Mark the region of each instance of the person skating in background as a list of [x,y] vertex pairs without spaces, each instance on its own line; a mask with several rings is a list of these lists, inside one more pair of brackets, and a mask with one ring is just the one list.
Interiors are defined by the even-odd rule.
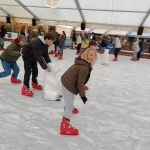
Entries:
[[133,48],[133,54],[131,60],[133,61],[137,61],[138,60],[137,57],[137,53],[140,51],[139,42],[134,42],[133,45],[132,50]]
[[75,60],[75,63],[63,74],[61,78],[62,86],[62,90],[65,103],[65,109],[64,113],[60,127],[60,134],[67,135],[77,135],[79,134],[79,130],[75,128],[70,125],[71,114],[74,113],[78,113],[79,111],[78,109],[74,107],[74,103],[75,95],[79,94],[84,104],[86,103],[87,99],[85,93],[84,86],[88,81],[90,77],[90,74],[92,70],[92,66],[93,66],[97,59],[97,51],[90,48],[88,48],[82,52]]
[[79,33],[77,37],[77,50],[76,55],[79,55],[81,46],[82,44],[82,39],[80,33]]
[[32,72],[32,87],[39,90],[42,90],[42,86],[38,84],[37,78],[38,76],[38,72],[37,61],[43,69],[49,72],[51,71],[50,68],[48,68],[46,63],[50,63],[51,61],[51,60],[48,54],[48,46],[50,46],[55,40],[55,35],[51,33],[47,33],[43,36],[40,36],[37,38],[31,41],[23,47],[22,51],[24,64],[24,69],[25,71],[24,76],[24,80],[23,82],[24,84],[22,88],[22,94],[26,96],[33,96],[33,92],[29,90],[31,89],[30,88],[29,83],[31,74]]
[[115,49],[114,53],[115,59],[114,57],[113,61],[117,61],[118,59],[118,54],[121,48],[121,43],[117,35],[113,36],[115,37]]
[[102,39],[101,42],[101,52],[99,53],[103,54],[106,48],[106,44],[105,40]]
[[75,49],[76,37],[76,33],[74,29],[71,37],[72,37],[72,48],[70,49]]
[[66,33],[63,31],[62,30],[62,35],[60,36],[59,43],[59,55],[58,60],[62,60],[63,58],[63,50],[65,46],[66,37]]
[[141,39],[138,40],[139,42],[140,51],[137,53],[137,60],[140,60],[141,50],[142,52],[143,43]]
[[21,54],[21,49],[22,47],[27,41],[26,37],[22,35],[18,36],[15,40],[12,40],[12,43],[5,49],[6,50],[2,52],[0,56],[1,61],[4,71],[2,72],[0,72],[0,78],[3,78],[9,76],[11,74],[11,70],[13,70],[13,72],[11,78],[11,83],[21,83],[23,82],[19,79],[17,79],[18,75],[20,70],[19,67],[16,62],[19,58]]
[[56,32],[55,34],[56,40],[54,43],[55,47],[55,51],[54,54],[55,52],[54,57],[56,57],[58,56],[59,47],[59,43],[60,39],[59,41],[60,36],[61,35]]
[[[53,55],[55,52],[55,42],[51,44],[48,48],[48,53],[51,55]],[[54,36],[55,34],[54,30],[50,30],[50,34],[51,32]]]
[[142,44],[142,49],[141,53],[140,58],[143,58],[144,52],[147,46],[147,39],[144,39],[143,43]]
[[4,39],[6,32],[7,34],[5,27],[6,29],[5,25],[2,25],[2,28],[0,30],[0,50],[4,50]]
[[92,37],[91,41],[92,40],[96,41],[95,33],[93,31],[91,35]]
[[[90,48],[95,50],[98,49],[96,41],[92,40],[90,40],[88,47],[86,47],[82,52],[81,50],[81,55],[86,49]],[[84,88],[85,90],[89,90],[89,87],[85,85]],[[79,55],[78,57],[80,57]]]

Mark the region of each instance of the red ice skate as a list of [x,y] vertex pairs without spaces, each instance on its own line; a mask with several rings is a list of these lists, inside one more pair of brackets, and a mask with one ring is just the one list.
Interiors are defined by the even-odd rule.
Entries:
[[29,97],[33,97],[34,93],[33,92],[28,89],[30,88],[28,88],[24,85],[23,84],[22,91],[22,95],[29,96]]
[[55,53],[54,57],[57,57],[58,55],[58,53]]
[[51,52],[49,52],[50,55],[54,54],[54,53],[53,49]]
[[[79,111],[77,108],[73,108],[72,110],[72,114],[76,114],[80,112]],[[65,108],[64,106],[64,110],[65,112]]]
[[36,89],[41,90],[43,89],[43,87],[37,83],[32,82],[32,87]]
[[73,114],[78,114],[79,112],[80,111],[76,108],[73,108],[72,113]]
[[76,55],[79,55],[81,53],[76,52]]
[[86,90],[89,90],[88,86],[84,86],[85,91]]
[[137,61],[139,59],[135,58],[132,58],[132,61]]
[[12,76],[11,79],[11,83],[22,83],[22,81],[21,80],[16,78]]
[[58,60],[62,60],[63,56],[62,58],[62,55],[59,55]]
[[71,126],[70,122],[71,121],[63,117],[60,128],[60,134],[65,135],[67,135],[74,136],[79,134],[79,130]]
[[113,61],[117,61],[118,59],[119,58],[114,58]]

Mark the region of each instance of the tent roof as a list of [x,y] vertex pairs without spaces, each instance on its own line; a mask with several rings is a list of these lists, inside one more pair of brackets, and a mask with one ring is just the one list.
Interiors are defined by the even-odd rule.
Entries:
[[44,0],[0,0],[0,17],[6,16],[6,14],[17,18],[30,18],[30,19],[34,17],[40,20],[56,21],[73,22],[79,22],[81,23],[83,21],[87,23],[99,24],[103,25],[124,26],[138,27],[142,25],[146,27],[150,27],[150,0],[141,0],[143,1],[137,0],[92,0],[94,1],[88,0],[75,0],[61,0],[59,6],[54,9],[51,8],[47,6],[44,2]]
[[[150,38],[150,34],[146,33],[144,33],[138,37],[142,38]],[[137,33],[136,32],[132,32],[127,35],[129,37],[137,37]]]
[[93,33],[99,34],[103,34],[109,30],[106,29],[95,29],[90,32],[90,33],[95,32]]
[[109,31],[105,34],[112,35],[117,35],[124,36],[129,32],[127,31],[123,31],[115,30],[111,30]]

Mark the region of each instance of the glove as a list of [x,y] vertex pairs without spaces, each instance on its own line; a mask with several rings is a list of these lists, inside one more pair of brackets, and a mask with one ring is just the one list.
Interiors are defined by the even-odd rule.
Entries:
[[84,104],[86,103],[87,99],[86,97],[81,97],[82,100]]

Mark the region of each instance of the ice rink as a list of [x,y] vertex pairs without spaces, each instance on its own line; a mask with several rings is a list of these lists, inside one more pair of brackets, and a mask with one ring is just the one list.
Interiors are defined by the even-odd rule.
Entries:
[[[21,95],[22,84],[10,84],[10,76],[5,78],[0,78],[0,150],[150,150],[150,59],[142,59],[138,62],[132,62],[128,56],[119,56],[118,62],[112,62],[113,55],[110,55],[110,64],[106,66],[101,65],[102,54],[98,54],[98,60],[91,73],[91,77],[88,83],[89,89],[86,93],[88,100],[85,106],[79,96],[76,96],[75,105],[80,111],[78,115],[72,115],[71,124],[79,129],[80,136],[63,136],[59,134],[59,129],[63,114],[64,103],[63,98],[60,102],[48,101],[43,98],[43,91],[32,89],[34,93],[34,97],[28,97]],[[65,49],[63,60],[58,60],[52,55],[50,55],[51,60],[58,65],[60,70],[57,76],[59,82],[59,86],[61,90],[60,76],[73,64],[76,52],[75,50]],[[24,70],[22,58],[20,58],[17,62],[20,67],[19,79],[23,79],[24,74]],[[42,86],[44,82],[44,72],[39,65],[39,74],[38,81]],[[0,62],[0,72],[4,70]],[[5,42],[5,48],[9,43],[10,42]]]

